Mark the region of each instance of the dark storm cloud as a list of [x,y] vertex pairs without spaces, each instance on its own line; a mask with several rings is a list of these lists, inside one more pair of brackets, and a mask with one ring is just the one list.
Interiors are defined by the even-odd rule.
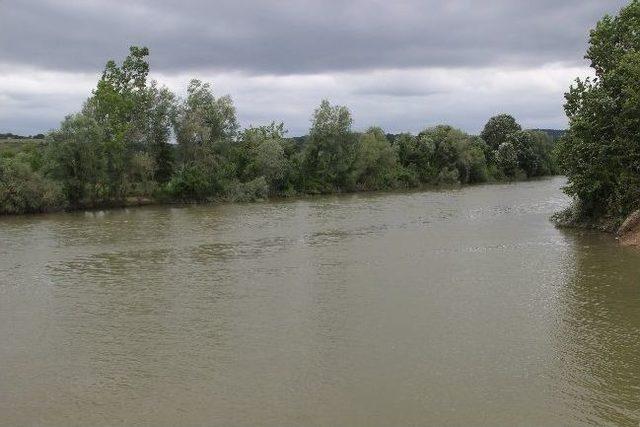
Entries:
[[171,72],[200,69],[239,70],[254,74],[292,74],[391,68],[428,67],[526,66],[554,62],[581,63],[589,28],[605,13],[616,12],[626,2],[621,0],[541,0],[531,1],[497,0],[402,1],[238,0],[229,1],[103,0],[0,0],[0,63],[70,71],[99,70],[107,57],[121,58],[130,44],[143,44],[152,48],[152,65],[156,71]]

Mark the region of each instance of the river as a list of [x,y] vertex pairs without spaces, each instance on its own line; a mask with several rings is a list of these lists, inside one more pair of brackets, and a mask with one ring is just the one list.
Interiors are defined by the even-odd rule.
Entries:
[[537,181],[425,192],[354,194],[248,204],[155,207],[0,218],[0,425],[81,425],[362,426],[423,425],[637,425],[640,420],[640,250],[618,247],[611,237],[593,232],[557,230],[547,218],[569,203],[561,191],[562,177]]

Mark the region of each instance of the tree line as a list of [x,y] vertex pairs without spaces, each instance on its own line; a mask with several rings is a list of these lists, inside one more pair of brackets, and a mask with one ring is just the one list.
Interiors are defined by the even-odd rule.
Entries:
[[348,108],[323,101],[313,113],[311,127],[306,137],[288,138],[284,124],[274,122],[265,126],[240,128],[230,96],[216,96],[210,84],[195,79],[189,83],[184,97],[178,97],[168,89],[149,79],[148,48],[134,46],[121,64],[109,60],[95,88],[80,112],[66,117],[58,129],[46,135],[46,143],[19,151],[1,152],[0,157],[0,212],[5,214],[119,205],[140,201],[171,202],[193,202],[219,200],[248,201],[276,196],[377,190],[446,184],[466,184],[530,178],[558,173],[553,153],[554,141],[544,132],[523,130],[512,116],[505,114],[490,118],[479,136],[473,136],[447,125],[429,127],[416,135],[405,133],[388,137],[380,127],[372,127],[363,132],[352,130],[352,117]]

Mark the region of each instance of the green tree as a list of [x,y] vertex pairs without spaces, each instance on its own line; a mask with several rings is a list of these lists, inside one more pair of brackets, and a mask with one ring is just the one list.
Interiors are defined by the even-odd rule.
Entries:
[[176,107],[174,94],[166,88],[158,88],[156,83],[152,82],[151,86],[147,90],[148,103],[147,120],[147,128],[145,133],[147,149],[153,161],[153,179],[161,184],[165,183],[170,179],[173,172],[175,160],[175,154],[174,149],[169,141],[176,115]]
[[518,162],[517,151],[513,144],[509,142],[503,142],[498,148],[496,152],[496,163],[499,169],[504,175],[506,177],[511,178],[515,178],[518,173]]
[[198,158],[202,151],[221,151],[221,146],[233,141],[237,134],[238,126],[235,107],[230,97],[226,96],[215,98],[210,83],[205,83],[195,79],[190,81],[187,90],[187,97],[179,108],[176,120],[176,130],[177,142],[181,145],[183,161],[189,162]]
[[103,156],[105,161],[106,187],[108,198],[119,200],[125,198],[129,185],[128,177],[131,173],[129,161],[132,157],[134,151],[140,150],[144,142],[146,127],[147,98],[146,87],[149,66],[147,59],[149,52],[148,48],[132,46],[129,54],[119,67],[114,60],[108,61],[102,75],[92,96],[86,103],[82,114],[92,117],[104,130]]
[[395,152],[387,139],[383,130],[378,127],[372,127],[359,137],[356,149],[356,158],[354,166],[357,183],[360,188],[367,190],[381,189],[391,187],[395,185],[395,177],[397,165],[397,157]]
[[417,156],[417,140],[415,136],[409,133],[403,133],[396,136],[393,141],[392,146],[396,154],[398,160],[397,177],[398,182],[405,187],[412,187],[417,186],[420,182],[417,163],[419,163]]
[[568,178],[567,193],[577,198],[582,209],[581,215],[596,219],[603,217],[622,218],[640,206],[640,84],[640,1],[633,0],[614,17],[606,15],[591,32],[586,58],[590,60],[596,75],[594,79],[577,79],[566,95],[565,111],[569,119],[569,130],[559,143],[558,154],[562,170]]
[[47,152],[48,174],[61,183],[66,198],[74,208],[87,204],[93,204],[106,200],[108,196],[105,150],[105,142],[107,138],[103,127],[98,124],[94,119],[84,114],[78,114],[66,117],[59,130],[51,133]]
[[[418,140],[424,144],[433,148],[429,150],[433,153],[426,162],[429,172],[428,177],[435,183],[446,183],[465,182],[469,179],[471,166],[463,161],[463,153],[470,151],[471,140],[469,136],[462,131],[446,125],[441,125],[426,129],[418,135]],[[475,162],[474,157],[480,152],[474,153],[468,152],[466,160]]]
[[528,178],[553,174],[557,171],[552,154],[555,145],[550,137],[545,132],[527,130],[518,132],[513,136],[512,141],[517,153],[518,163],[520,169],[524,171]]
[[483,140],[477,137],[470,138],[470,142],[464,144],[458,158],[456,165],[459,175],[459,179],[461,183],[480,183],[485,182],[489,179],[489,175],[487,163],[485,155],[485,144]]
[[188,180],[184,182],[199,182],[198,197],[203,197],[199,192],[202,188],[200,181],[204,175],[208,183],[207,190],[213,193],[223,193],[230,183],[236,178],[238,166],[236,160],[238,156],[235,143],[238,127],[235,108],[230,97],[226,96],[215,98],[210,85],[197,80],[192,80],[187,89],[187,97],[178,107],[175,123],[176,137],[179,149],[179,157],[183,167],[181,175],[192,177],[197,175],[198,179]]
[[170,181],[166,185],[164,191],[172,199],[183,201],[205,201],[215,192],[209,175],[203,164],[191,163],[180,165],[176,170]]
[[394,145],[401,168],[400,172],[401,180],[410,185],[415,185],[420,182],[428,182],[432,180],[437,173],[434,163],[435,143],[429,135],[423,132],[417,136],[405,133],[398,136],[395,141]]
[[246,164],[244,175],[245,179],[252,180],[260,177],[264,177],[271,193],[278,193],[284,190],[288,187],[288,180],[290,173],[289,161],[286,154],[286,144],[284,136],[286,132],[282,123],[272,123],[266,126],[248,128],[243,132],[241,137],[242,143],[242,151],[246,159],[243,163]]
[[533,135],[528,131],[518,131],[509,138],[508,142],[512,144],[516,151],[516,155],[518,163],[518,167],[525,173],[527,177],[531,177],[538,176],[540,168],[542,167],[540,159],[535,151]]
[[39,172],[33,169],[26,153],[20,153],[12,158],[0,158],[0,214],[17,214],[31,212],[43,212],[64,207],[64,195],[59,185],[55,182],[47,179]]
[[505,114],[501,114],[490,118],[484,127],[480,135],[481,137],[488,145],[493,150],[498,150],[501,144],[508,142],[512,142],[511,139],[515,133],[521,130],[521,127],[511,115]]
[[332,106],[327,100],[323,100],[320,106],[315,110],[309,135],[309,141],[306,147],[304,167],[307,172],[306,183],[306,188],[312,191],[328,192],[336,190],[341,191],[348,191],[354,188],[355,180],[353,169],[355,154],[356,136],[351,130],[352,120],[350,111],[345,106]]
[[528,131],[532,139],[533,150],[538,159],[539,164],[539,168],[534,176],[539,176],[554,175],[558,174],[557,160],[554,154],[556,146],[554,139],[546,133],[541,131]]
[[[140,108],[144,103],[146,84],[149,71],[149,65],[147,59],[149,52],[148,48],[132,46],[129,54],[119,67],[114,60],[109,60],[106,65],[92,97],[88,100],[84,110],[89,113],[105,128],[107,139],[122,141],[127,137],[135,137],[140,138],[143,129],[140,124],[144,116],[144,108]],[[129,133],[136,133],[136,135],[126,135]]]

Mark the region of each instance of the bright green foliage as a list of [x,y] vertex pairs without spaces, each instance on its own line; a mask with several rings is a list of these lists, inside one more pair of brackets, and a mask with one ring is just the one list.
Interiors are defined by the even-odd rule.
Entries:
[[586,57],[590,61],[596,75],[595,79],[578,79],[566,95],[565,110],[569,119],[570,128],[558,147],[558,154],[561,168],[568,178],[567,193],[577,198],[581,207],[580,215],[593,219],[606,217],[621,219],[640,206],[640,1],[634,0],[615,17],[605,16],[591,33],[590,44]]
[[118,66],[113,60],[108,61],[92,97],[86,102],[85,113],[91,116],[104,127],[107,139],[123,141],[128,134],[140,129],[134,129],[135,122],[140,120],[143,112],[141,107],[145,96],[146,81],[149,69],[146,59],[149,53],[148,48],[131,47],[129,56],[123,62],[122,66]]

